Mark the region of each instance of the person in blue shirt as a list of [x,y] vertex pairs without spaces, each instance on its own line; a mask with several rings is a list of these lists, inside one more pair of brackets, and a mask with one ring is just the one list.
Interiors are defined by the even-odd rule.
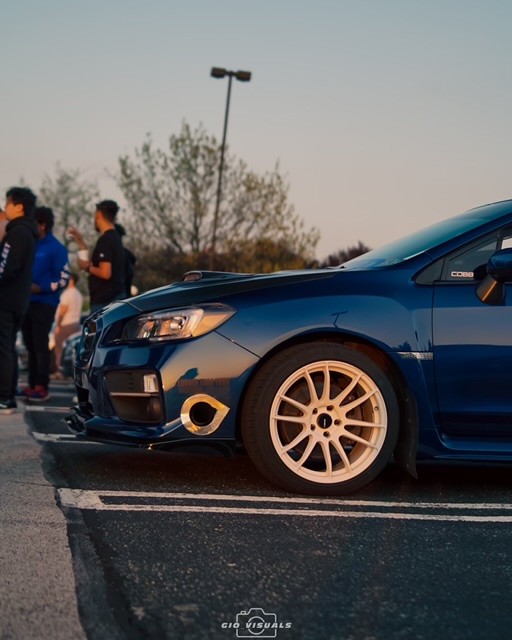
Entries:
[[51,357],[49,347],[49,336],[62,290],[68,285],[70,273],[67,248],[53,235],[54,216],[52,209],[45,207],[37,207],[34,215],[38,228],[39,238],[37,242],[33,270],[30,303],[22,325],[22,335],[28,354],[28,386],[23,393],[29,400],[41,402],[49,399],[49,387]]

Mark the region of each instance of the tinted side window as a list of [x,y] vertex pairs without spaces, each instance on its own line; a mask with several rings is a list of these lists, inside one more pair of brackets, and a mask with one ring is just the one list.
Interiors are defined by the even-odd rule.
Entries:
[[455,251],[432,263],[421,272],[416,278],[416,283],[422,285],[430,285],[436,282],[447,282],[462,283],[475,282],[475,270],[480,266],[479,273],[480,279],[485,273],[485,266],[492,255],[499,249],[512,248],[512,228],[507,228],[496,232]]
[[498,247],[498,237],[494,236],[471,246],[447,257],[444,266],[441,279],[444,281],[474,281],[474,271],[478,267],[486,264],[491,256],[495,253]]

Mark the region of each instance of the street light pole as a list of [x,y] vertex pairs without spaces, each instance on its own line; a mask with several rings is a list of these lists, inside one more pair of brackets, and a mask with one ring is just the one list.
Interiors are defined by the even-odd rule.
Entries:
[[224,164],[225,149],[230,103],[232,81],[233,77],[242,82],[249,82],[251,78],[251,72],[243,71],[232,71],[215,67],[211,69],[211,76],[215,78],[223,78],[228,75],[228,86],[227,95],[221,151],[216,198],[216,203],[214,213],[211,245],[210,262],[210,269],[213,270],[215,265],[216,239],[217,233],[219,211],[222,191],[222,180]]

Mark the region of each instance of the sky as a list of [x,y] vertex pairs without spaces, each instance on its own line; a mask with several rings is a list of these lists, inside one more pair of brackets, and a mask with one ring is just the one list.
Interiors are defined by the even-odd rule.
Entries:
[[512,3],[508,0],[143,0],[23,0],[1,0],[0,72],[1,84],[0,188],[4,190],[22,180],[36,191],[45,175],[53,176],[57,164],[99,184],[102,198],[120,197],[112,177],[120,155],[133,153],[150,132],[156,145],[164,147],[170,135],[179,133],[183,120],[194,128],[200,123],[221,141],[228,81],[210,78],[211,66],[252,71],[251,83],[233,82],[227,139],[230,152],[261,174],[278,163],[290,186],[289,199],[308,230],[316,226],[321,236],[316,252],[319,259],[361,241],[373,248],[474,206],[512,197],[510,158],[512,131]]

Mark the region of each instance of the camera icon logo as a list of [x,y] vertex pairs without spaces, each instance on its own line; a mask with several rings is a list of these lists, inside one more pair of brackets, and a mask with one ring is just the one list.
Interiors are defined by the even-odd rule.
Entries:
[[247,611],[241,611],[236,616],[236,638],[276,638],[278,626],[277,619],[277,615],[273,613],[266,613],[262,608],[252,608]]

